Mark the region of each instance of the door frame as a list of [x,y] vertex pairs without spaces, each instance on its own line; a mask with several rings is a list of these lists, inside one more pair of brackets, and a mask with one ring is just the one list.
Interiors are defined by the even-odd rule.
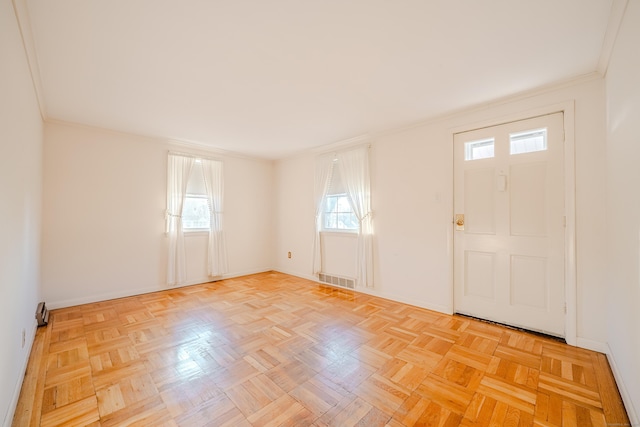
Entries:
[[450,263],[449,267],[452,313],[455,313],[454,292],[454,250],[453,229],[454,207],[453,203],[454,181],[454,138],[455,134],[527,119],[559,112],[563,113],[564,141],[564,207],[566,222],[564,241],[565,245],[564,259],[565,303],[565,339],[568,345],[577,346],[577,305],[576,242],[575,151],[575,105],[574,100],[542,107],[462,125],[449,128],[447,132],[450,145],[451,163],[451,180],[450,185],[451,199],[450,222],[447,234],[449,259]]

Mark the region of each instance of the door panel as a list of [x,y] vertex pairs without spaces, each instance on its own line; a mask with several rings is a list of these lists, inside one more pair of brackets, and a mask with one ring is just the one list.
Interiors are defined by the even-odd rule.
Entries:
[[564,337],[564,224],[563,117],[561,112],[548,115],[454,135],[454,214],[464,214],[464,226],[454,226],[454,308],[456,312]]
[[495,297],[495,270],[496,258],[495,253],[487,252],[467,251],[465,254],[465,295],[485,298],[493,301]]
[[520,306],[524,308],[533,308],[545,311],[548,309],[547,298],[548,293],[547,266],[547,259],[540,257],[536,257],[517,255],[511,256],[511,263],[510,267],[511,271],[511,304],[514,306]]
[[511,236],[529,236],[546,237],[547,233],[546,214],[547,209],[546,202],[546,163],[542,162],[514,165],[510,167],[510,226]]
[[465,187],[467,190],[464,195],[465,201],[466,232],[476,234],[495,234],[495,206],[493,194],[494,177],[494,173],[493,169],[478,169],[474,170],[465,171]]

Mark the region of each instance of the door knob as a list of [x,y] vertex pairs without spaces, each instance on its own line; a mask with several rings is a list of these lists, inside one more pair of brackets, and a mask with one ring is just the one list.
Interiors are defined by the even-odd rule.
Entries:
[[456,230],[464,230],[464,214],[456,214],[455,216],[455,220]]

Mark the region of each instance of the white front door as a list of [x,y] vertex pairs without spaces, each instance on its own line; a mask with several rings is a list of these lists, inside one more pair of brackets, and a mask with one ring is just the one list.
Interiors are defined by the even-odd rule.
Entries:
[[564,193],[563,148],[564,144],[563,113],[557,113],[456,134],[454,139],[454,308],[456,312],[558,336],[565,337],[564,232]]

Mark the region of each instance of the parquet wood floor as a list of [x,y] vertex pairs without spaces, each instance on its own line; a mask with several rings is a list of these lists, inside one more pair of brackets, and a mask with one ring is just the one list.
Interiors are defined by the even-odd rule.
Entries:
[[52,311],[49,326],[38,330],[13,426],[382,426],[583,426],[630,425],[604,355],[564,345],[544,338],[458,316],[450,316],[362,294],[321,286],[316,283],[279,273],[267,273]]

